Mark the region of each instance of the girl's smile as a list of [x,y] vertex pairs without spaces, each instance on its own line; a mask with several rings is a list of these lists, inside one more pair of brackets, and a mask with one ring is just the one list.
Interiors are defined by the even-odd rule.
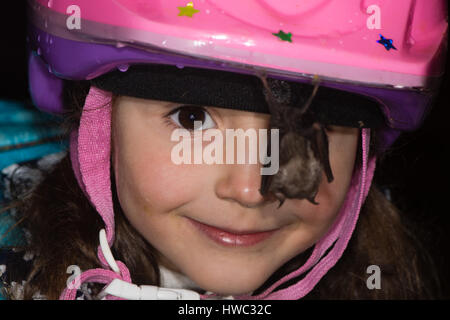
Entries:
[[268,129],[270,116],[265,114],[210,107],[189,107],[187,111],[174,103],[126,97],[115,98],[112,118],[113,162],[118,199],[127,218],[134,227],[162,256],[160,263],[184,274],[205,290],[227,295],[245,294],[258,288],[283,264],[312,246],[326,233],[336,217],[345,198],[353,171],[358,139],[358,129],[338,127],[333,127],[328,131],[330,161],[336,179],[330,184],[323,178],[316,199],[321,205],[314,205],[305,200],[289,199],[278,209],[279,202],[275,198],[261,196],[259,191],[261,184],[261,164],[176,164],[171,161],[171,150],[176,143],[170,140],[171,134],[175,128],[192,129],[191,124],[195,120],[201,120],[207,128],[215,128],[223,131],[228,128],[257,129]]
[[241,230],[232,229],[221,227],[217,227],[202,223],[193,219],[187,218],[189,222],[201,232],[207,236],[212,240],[224,246],[229,246],[233,247],[243,246],[241,247],[251,246],[255,245],[269,238],[277,232],[281,228],[277,228],[269,230]]

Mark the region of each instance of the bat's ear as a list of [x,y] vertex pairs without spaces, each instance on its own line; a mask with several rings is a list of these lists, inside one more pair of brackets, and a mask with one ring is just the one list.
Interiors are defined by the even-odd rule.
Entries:
[[314,98],[316,95],[320,85],[320,79],[318,75],[314,75],[314,77],[312,81],[313,89],[313,90],[310,96],[306,102],[301,108],[301,114],[305,113],[309,108],[312,103]]
[[264,87],[268,87],[267,80],[267,73],[264,71],[259,70],[255,70],[255,72],[256,76],[260,79],[264,86]]
[[272,103],[276,100],[275,99],[268,83],[267,73],[262,71],[257,70],[256,73],[256,74],[259,78],[261,81],[263,85],[263,93],[265,97],[266,102],[269,104],[269,109]]
[[263,93],[267,102],[268,99],[274,100],[272,96],[272,91],[270,89],[267,79],[261,79],[263,84]]

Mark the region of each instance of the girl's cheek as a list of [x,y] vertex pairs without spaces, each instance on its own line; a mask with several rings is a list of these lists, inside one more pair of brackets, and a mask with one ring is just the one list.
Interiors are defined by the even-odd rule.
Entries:
[[[163,206],[168,201],[167,196],[169,194],[166,190],[171,190],[179,188],[174,170],[167,153],[167,142],[163,143],[159,137],[157,128],[152,127],[145,118],[131,105],[122,106],[120,103],[118,107],[113,113],[113,130],[114,166],[117,190],[119,198],[123,207],[137,207],[134,209],[142,209],[143,206]],[[125,107],[130,107],[126,111]]]
[[[194,196],[196,188],[202,184],[191,177],[192,166],[184,165],[177,165],[172,162],[170,156],[170,150],[165,146],[154,143],[144,145],[137,143],[133,147],[129,147],[127,152],[121,152],[118,161],[117,165],[119,176],[119,185],[122,181],[127,192],[137,203],[163,211],[168,211],[177,207],[189,200]],[[134,161],[127,161],[127,160],[134,157]],[[128,154],[133,155],[133,157],[126,155]]]
[[117,188],[119,197],[138,206],[140,210],[150,210],[156,212],[168,212],[192,200],[198,195],[208,176],[199,165],[182,164],[178,165],[173,162],[171,158],[172,149],[177,142],[170,141],[167,128],[158,124],[150,125],[142,125],[139,121],[130,119],[126,122],[135,124],[132,126],[118,126],[115,138],[115,167],[117,180]]

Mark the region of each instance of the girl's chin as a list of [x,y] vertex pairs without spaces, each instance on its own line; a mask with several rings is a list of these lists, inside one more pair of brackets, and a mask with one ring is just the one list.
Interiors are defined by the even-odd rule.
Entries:
[[271,273],[260,275],[253,273],[252,275],[249,271],[253,268],[249,268],[243,272],[229,272],[224,276],[224,272],[205,272],[191,275],[190,277],[201,289],[208,291],[224,296],[233,295],[233,296],[249,294],[259,288],[267,279]]
[[223,286],[222,286],[215,284],[211,286],[201,286],[205,291],[214,293],[221,296],[235,296],[248,295],[250,294],[262,285],[262,282],[260,285],[254,286],[242,286],[242,283],[235,285],[237,286],[230,285],[229,283]]

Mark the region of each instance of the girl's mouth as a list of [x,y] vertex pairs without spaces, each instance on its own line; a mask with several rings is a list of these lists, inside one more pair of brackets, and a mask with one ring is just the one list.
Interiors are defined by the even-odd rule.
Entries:
[[236,247],[238,246],[243,247],[255,245],[267,239],[280,229],[269,230],[271,231],[250,232],[239,232],[235,231],[225,230],[202,223],[198,221],[188,218],[188,221],[198,229],[202,233],[208,237],[212,240],[221,245],[231,247]]

